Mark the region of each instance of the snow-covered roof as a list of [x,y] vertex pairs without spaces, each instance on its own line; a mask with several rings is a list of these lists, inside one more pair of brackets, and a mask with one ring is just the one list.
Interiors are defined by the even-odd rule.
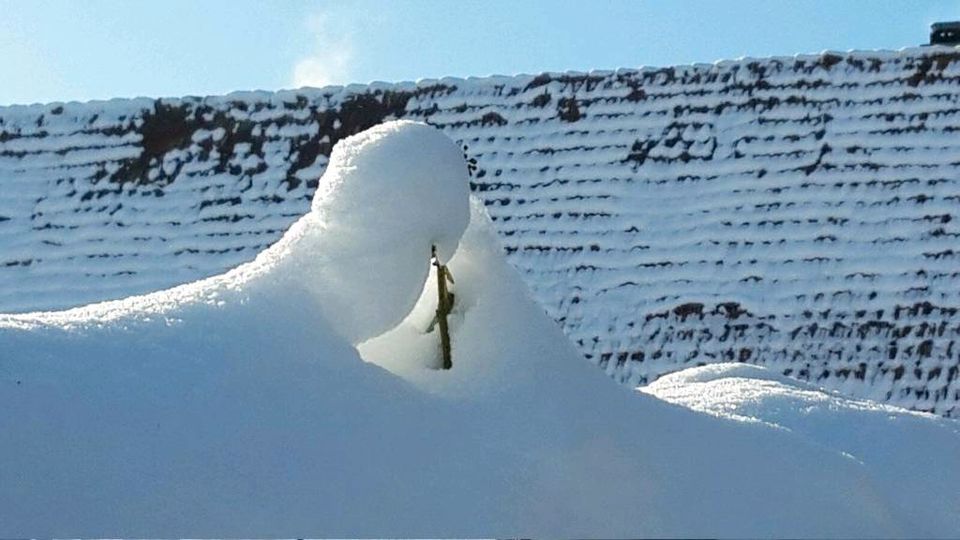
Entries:
[[159,289],[215,274],[252,258],[306,211],[332,147],[339,139],[390,118],[422,119],[467,145],[467,154],[477,160],[472,189],[486,203],[510,260],[546,310],[587,357],[621,380],[640,384],[682,367],[725,361],[755,362],[845,393],[950,415],[960,401],[960,142],[960,52],[932,47],[894,52],[856,52],[728,61],[707,65],[433,81],[163,100],[145,99],[0,108],[0,311],[54,309]]
[[[68,530],[135,530],[153,536],[188,530],[240,536],[275,534],[278,529],[317,531],[321,536],[506,537],[521,531],[539,536],[678,537],[953,538],[960,529],[960,431],[953,420],[829,393],[758,366],[726,363],[685,369],[661,378],[638,392],[624,390],[587,363],[529,294],[518,274],[508,264],[482,201],[470,198],[468,165],[458,144],[426,123],[388,121],[340,141],[334,148],[309,211],[252,261],[212,277],[161,291],[59,311],[0,315],[0,509],[0,537]],[[454,364],[443,370],[439,331],[429,331],[440,293],[431,249],[456,278],[454,306],[446,318]]]

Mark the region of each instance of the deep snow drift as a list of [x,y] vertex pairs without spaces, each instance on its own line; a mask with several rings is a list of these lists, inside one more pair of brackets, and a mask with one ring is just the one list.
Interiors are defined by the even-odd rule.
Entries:
[[[937,522],[946,517],[953,520],[953,529],[960,527],[960,514],[956,486],[960,486],[960,470],[957,438],[960,426],[956,421],[932,421],[928,415],[874,402],[849,398],[834,392],[828,393],[809,384],[786,377],[761,367],[744,364],[718,364],[689,369],[665,376],[640,390],[665,400],[724,418],[749,423],[756,422],[796,434],[807,440],[847,455],[870,471],[872,479],[889,497],[902,499],[896,504],[901,508],[910,508],[910,514],[901,516],[916,531],[922,530],[923,524]],[[933,495],[938,487],[955,491],[942,498]],[[923,493],[923,504],[910,503],[919,493]]]
[[[0,536],[24,535],[358,535],[771,536],[957,536],[960,517],[944,509],[960,507],[954,456],[960,453],[955,423],[923,415],[822,407],[805,428],[783,429],[771,421],[744,421],[689,410],[619,386],[581,359],[503,260],[481,205],[468,205],[466,166],[456,145],[426,125],[395,121],[341,142],[335,150],[310,212],[257,260],[224,275],[158,293],[66,311],[0,316],[0,515]],[[435,332],[428,333],[432,287],[428,281],[430,245],[436,245],[456,278],[456,305],[452,319],[454,366],[449,372],[429,369],[439,351]],[[867,442],[821,436],[817,422],[833,423],[828,432],[841,432],[864,419],[876,428]],[[876,459],[853,443],[890,445],[899,464]]]

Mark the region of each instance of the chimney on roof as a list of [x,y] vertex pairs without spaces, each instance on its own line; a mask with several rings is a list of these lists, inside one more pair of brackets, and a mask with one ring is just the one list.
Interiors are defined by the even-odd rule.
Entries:
[[940,45],[955,46],[960,45],[960,21],[953,21],[951,22],[939,22],[931,24],[930,41],[930,45]]

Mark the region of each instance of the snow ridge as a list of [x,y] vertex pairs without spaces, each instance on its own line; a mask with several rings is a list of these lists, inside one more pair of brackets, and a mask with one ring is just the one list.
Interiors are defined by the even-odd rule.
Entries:
[[464,144],[477,165],[471,188],[485,202],[509,259],[544,308],[586,356],[620,381],[644,385],[669,372],[703,363],[746,361],[844,393],[951,416],[960,402],[959,190],[960,56],[954,49],[932,47],[900,51],[834,53],[604,72],[529,75],[234,94],[219,97],[56,104],[0,108],[0,310],[17,312],[62,308],[156,290],[216,274],[253,258],[305,212],[336,141],[390,118],[422,119]]

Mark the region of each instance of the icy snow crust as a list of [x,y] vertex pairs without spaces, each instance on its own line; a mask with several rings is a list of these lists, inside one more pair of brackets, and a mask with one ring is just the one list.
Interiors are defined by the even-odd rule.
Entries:
[[[837,433],[869,418],[874,442],[895,445],[913,475],[905,485],[890,481],[907,475],[853,447],[850,439],[829,440],[804,427],[790,430],[699,413],[618,386],[585,361],[531,298],[518,274],[504,260],[483,205],[474,204],[464,233],[465,169],[452,158],[458,147],[422,125],[396,122],[341,142],[331,161],[329,188],[319,192],[312,211],[255,261],[226,274],[164,292],[57,313],[4,316],[0,325],[3,360],[0,364],[0,510],[0,535],[255,536],[297,535],[502,536],[956,536],[960,529],[956,512],[939,511],[960,506],[955,470],[960,441],[952,421],[886,409],[890,422],[870,411],[855,413],[834,396],[811,417]],[[457,309],[451,318],[455,369],[442,373],[424,368],[428,339],[416,333],[428,304],[424,247],[433,241],[443,246],[456,279]],[[415,204],[395,208],[397,183],[420,195]],[[418,149],[389,170],[379,166],[414,141]],[[356,285],[327,279],[348,276],[348,268],[359,272]],[[335,227],[330,217],[346,218],[356,228]],[[364,301],[343,302],[342,286]],[[423,174],[423,156],[431,158],[432,174]],[[390,321],[399,326],[375,336]],[[381,234],[399,243],[384,245]]]
[[56,104],[0,108],[0,312],[58,309],[150,292],[218,274],[254,258],[306,212],[334,142],[384,120],[401,117],[426,121],[468,147],[479,164],[471,186],[486,205],[509,258],[537,300],[584,354],[621,382],[644,384],[666,373],[702,363],[745,361],[850,394],[950,416],[960,401],[959,198],[960,63],[955,49],[931,48],[822,54],[586,73],[562,73],[234,94],[219,97]]

